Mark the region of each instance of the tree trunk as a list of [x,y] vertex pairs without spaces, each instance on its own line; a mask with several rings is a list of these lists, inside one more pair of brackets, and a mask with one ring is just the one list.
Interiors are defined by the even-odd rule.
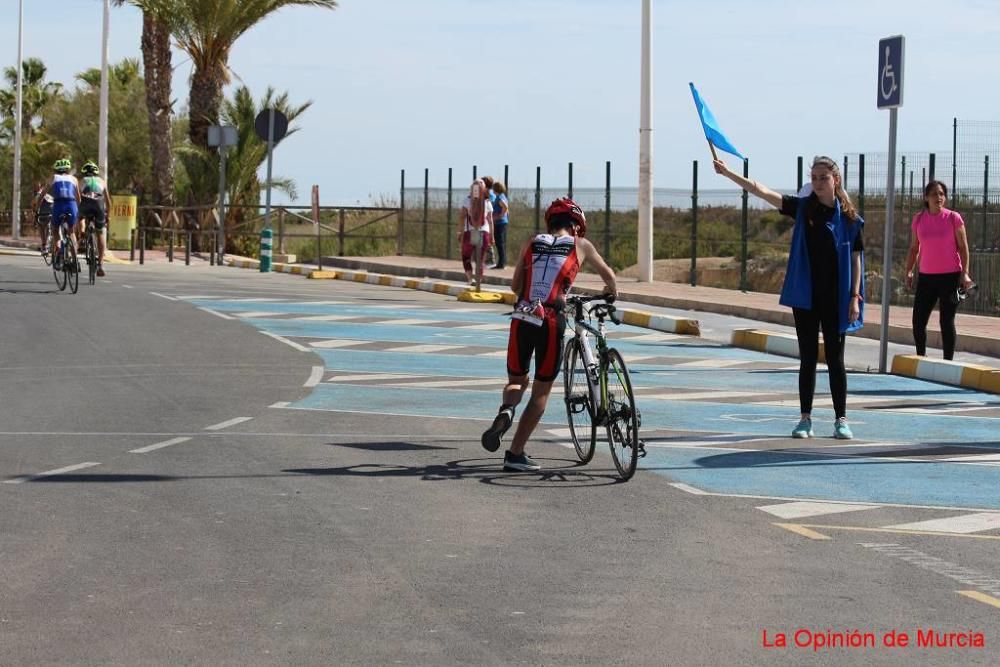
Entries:
[[153,185],[153,200],[156,205],[170,205],[174,200],[171,147],[171,98],[172,68],[169,30],[162,22],[158,21],[148,12],[143,13],[143,31],[141,40],[143,57],[147,108],[149,122]]
[[209,126],[219,124],[219,113],[222,99],[223,73],[224,63],[220,65],[197,66],[192,76],[189,101],[189,138],[193,144],[207,150],[207,130]]

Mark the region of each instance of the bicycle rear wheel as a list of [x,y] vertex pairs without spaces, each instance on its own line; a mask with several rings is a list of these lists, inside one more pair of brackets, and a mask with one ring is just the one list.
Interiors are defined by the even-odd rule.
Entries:
[[53,270],[53,274],[58,288],[61,291],[65,290],[67,285],[67,275],[64,270],[63,265],[66,260],[66,254],[63,247],[59,247],[53,254],[53,260],[51,265]]
[[593,412],[585,369],[578,339],[572,338],[567,342],[564,353],[564,377],[565,399],[571,438],[580,461],[586,463],[593,459],[596,442],[596,426],[593,420]]
[[88,233],[86,245],[86,261],[88,265],[88,277],[90,285],[94,285],[96,281],[96,276],[98,264],[94,238],[93,233]]
[[47,250],[49,246],[49,222],[44,223],[40,222],[38,224],[41,239],[42,239],[40,246],[40,252],[43,260],[46,266],[50,266],[52,261],[50,254]]
[[624,480],[631,478],[636,469],[639,452],[639,418],[629,374],[621,355],[617,350],[611,348],[608,352],[607,383],[608,413],[607,430],[612,456],[617,469]]
[[72,244],[67,239],[66,252],[64,259],[64,264],[63,268],[70,288],[73,294],[77,293],[79,285],[79,266],[75,249]]

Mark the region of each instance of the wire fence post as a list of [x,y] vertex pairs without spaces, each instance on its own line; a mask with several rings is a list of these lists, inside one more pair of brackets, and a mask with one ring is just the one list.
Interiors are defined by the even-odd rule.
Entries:
[[605,208],[604,215],[604,257],[610,261],[611,249],[610,218],[611,212],[611,162],[606,160]]
[[405,212],[405,169],[401,169],[400,202],[397,225],[397,255],[403,255],[404,234]]
[[927,177],[924,182],[925,187],[927,181],[935,179],[936,157],[936,153],[929,153],[929,163],[927,171]]
[[845,192],[849,191],[848,190],[848,183],[849,167],[848,169],[849,161],[849,156],[845,154],[843,160],[843,167],[842,171],[843,181],[842,186]]
[[697,225],[698,203],[698,161],[694,159],[692,174],[692,216],[691,239],[691,248],[690,252],[691,258],[690,274],[689,278],[691,287],[696,286],[697,282],[696,266],[697,262]]
[[473,165],[472,170],[472,179],[474,182],[477,178],[477,165]]
[[423,208],[422,231],[422,255],[427,256],[428,232],[428,209],[429,187],[429,168],[424,168]]
[[[745,292],[748,291],[747,269],[748,253],[748,207],[749,195],[747,190],[743,190],[742,199],[741,238],[741,267],[740,290]],[[748,178],[749,172],[748,159],[744,158],[743,165],[743,174],[744,178]]]
[[573,163],[569,161],[568,166],[568,192],[567,196],[571,199],[573,198]]
[[504,167],[504,176],[503,181],[505,189],[509,192],[510,188],[509,179],[509,165],[505,164]]
[[541,209],[541,166],[536,166],[536,178],[534,204],[535,204],[535,218],[534,225],[536,234],[540,233]]
[[953,130],[952,173],[952,187],[951,191],[953,200],[957,201],[958,197],[957,180],[957,117],[953,119]]
[[859,174],[858,207],[859,214],[863,219],[865,210],[865,154],[861,153],[859,156],[858,172]]
[[987,232],[989,177],[989,154],[984,157],[984,173],[982,222],[981,241],[980,247],[984,250],[987,246],[988,235]]
[[448,169],[447,192],[446,232],[445,234],[446,240],[446,258],[450,260],[452,251],[452,224],[453,202],[453,170],[450,166]]
[[796,192],[799,192],[801,190],[803,183],[803,157],[798,155],[797,162],[797,179]]

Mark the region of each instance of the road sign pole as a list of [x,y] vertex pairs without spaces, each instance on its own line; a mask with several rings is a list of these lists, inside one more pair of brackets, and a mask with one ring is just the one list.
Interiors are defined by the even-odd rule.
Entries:
[[889,317],[891,294],[891,282],[893,271],[894,204],[895,196],[895,172],[897,133],[897,116],[898,108],[890,108],[888,163],[888,170],[886,190],[886,209],[883,254],[883,276],[881,314],[881,326],[879,368],[879,373],[885,373],[887,366],[887,354],[889,330]]
[[274,133],[275,115],[273,106],[269,111],[267,143],[267,176],[266,195],[265,218],[265,228],[270,229],[271,198],[272,176],[272,163],[274,139]]

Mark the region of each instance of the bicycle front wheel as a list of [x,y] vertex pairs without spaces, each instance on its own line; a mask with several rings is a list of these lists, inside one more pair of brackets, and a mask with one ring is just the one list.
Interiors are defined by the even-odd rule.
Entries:
[[596,426],[593,420],[593,410],[579,340],[573,337],[566,344],[564,355],[564,374],[565,402],[572,441],[580,462],[587,463],[593,458],[596,444]]
[[64,270],[63,266],[67,256],[63,248],[58,248],[53,254],[52,268],[54,277],[58,288],[61,291],[65,290],[67,283],[67,275]]
[[66,252],[64,259],[64,264],[63,268],[70,288],[73,294],[77,293],[79,285],[79,266],[75,249],[72,244],[67,241]]
[[607,399],[608,411],[607,430],[609,443],[614,462],[622,478],[626,480],[632,477],[636,469],[639,452],[639,418],[629,374],[621,355],[617,350],[611,348],[608,352],[607,377]]
[[95,284],[98,265],[97,256],[93,235],[88,235],[86,246],[86,261],[88,265],[88,274],[89,284],[91,285]]

